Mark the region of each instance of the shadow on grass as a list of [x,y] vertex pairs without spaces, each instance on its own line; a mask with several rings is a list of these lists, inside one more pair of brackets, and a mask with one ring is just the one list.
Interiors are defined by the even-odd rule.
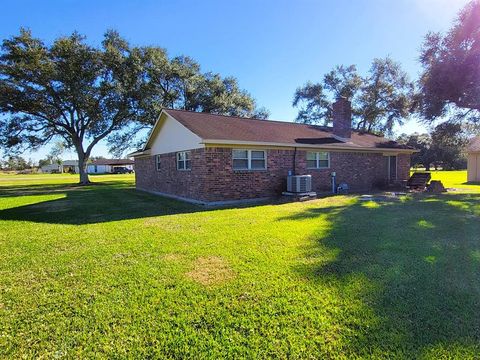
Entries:
[[[341,284],[342,296],[362,303],[365,311],[355,310],[355,316],[372,312],[377,320],[372,323],[360,317],[350,325],[351,334],[345,338],[349,346],[362,352],[355,355],[368,356],[380,349],[381,353],[410,358],[417,358],[435,350],[454,348],[469,349],[467,354],[480,353],[480,196],[465,194],[434,196],[422,196],[403,202],[356,203],[336,210],[329,214],[320,209],[311,209],[279,220],[313,219],[317,216],[325,216],[332,225],[327,234],[319,229],[313,236],[313,245],[305,250],[305,258],[322,252],[333,254],[329,262],[306,261],[296,265],[295,270],[303,277],[312,282]],[[353,285],[359,279],[362,286]]]
[[[263,205],[269,202],[249,203],[211,208],[193,204],[136,190],[133,186],[131,181],[114,180],[110,181],[95,182],[87,186],[81,186],[77,184],[41,184],[6,186],[0,187],[0,199],[28,196],[33,197],[32,201],[26,200],[27,204],[0,210],[0,220],[11,220],[58,224],[84,224],[99,223],[156,216],[179,214],[230,208],[244,208]],[[52,196],[57,198],[49,200],[34,198],[44,196]]]
[[[0,210],[0,220],[9,220],[30,221],[44,223],[71,224],[85,224],[106,222],[155,216],[202,211],[203,207],[197,206],[135,190],[130,181],[113,181],[100,182],[87,186],[79,186],[74,184],[30,185],[7,186],[0,188],[0,198],[28,196],[33,197],[34,203]],[[59,196],[52,200],[34,200],[38,196]]]

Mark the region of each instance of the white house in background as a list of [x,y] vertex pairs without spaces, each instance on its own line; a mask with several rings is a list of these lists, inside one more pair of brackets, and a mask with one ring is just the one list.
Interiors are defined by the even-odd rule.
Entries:
[[79,171],[78,160],[66,160],[64,161],[63,161],[61,166],[62,170],[61,172],[64,173],[79,173]]
[[66,160],[59,164],[51,164],[45,165],[40,168],[41,173],[77,173],[79,172],[78,161],[76,160]]
[[112,173],[126,169],[127,171],[132,172],[134,169],[134,161],[129,159],[99,159],[93,161],[87,165],[87,173],[92,174],[101,174]]
[[469,182],[480,182],[480,137],[476,137],[471,140],[467,149],[468,159],[467,167],[468,179]]
[[62,172],[62,168],[61,164],[54,163],[56,164],[50,164],[44,165],[40,167],[40,172],[45,173],[60,173]]

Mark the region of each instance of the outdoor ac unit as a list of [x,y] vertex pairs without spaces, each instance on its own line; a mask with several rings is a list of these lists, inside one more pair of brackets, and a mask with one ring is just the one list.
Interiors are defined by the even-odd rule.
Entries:
[[287,192],[298,193],[306,193],[311,192],[311,175],[302,175],[298,176],[288,176],[287,179]]

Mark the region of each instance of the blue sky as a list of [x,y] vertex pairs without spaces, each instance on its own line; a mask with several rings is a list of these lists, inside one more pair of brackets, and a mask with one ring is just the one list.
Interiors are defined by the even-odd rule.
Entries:
[[[295,89],[309,80],[317,81],[336,64],[356,64],[362,73],[366,72],[373,58],[389,56],[400,62],[414,80],[419,72],[418,53],[423,37],[428,31],[445,31],[466,0],[348,0],[322,1],[318,0],[274,1],[249,0],[241,1],[123,1],[99,0],[27,1],[18,0],[3,2],[0,17],[0,38],[11,37],[22,26],[31,29],[34,35],[48,42],[76,30],[85,35],[91,44],[99,44],[105,29],[113,28],[134,45],[156,45],[166,48],[171,56],[183,54],[193,57],[201,64],[204,71],[212,71],[237,77],[242,88],[248,90],[257,100],[259,105],[264,106],[270,111],[272,119],[293,121],[298,111],[290,105]],[[397,132],[423,131],[421,127],[413,120]],[[25,156],[37,160],[47,152],[47,148],[34,153],[26,153]],[[94,151],[94,155],[109,155],[103,144]]]

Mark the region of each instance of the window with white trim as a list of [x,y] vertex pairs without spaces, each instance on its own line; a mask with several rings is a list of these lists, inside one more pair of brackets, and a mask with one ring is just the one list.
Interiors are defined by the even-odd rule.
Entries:
[[190,170],[191,168],[191,162],[190,151],[185,151],[181,152],[178,152],[177,155],[177,170]]
[[161,157],[160,155],[156,155],[156,170],[159,171],[161,170]]
[[266,170],[266,151],[260,150],[234,149],[233,151],[232,149],[233,167],[234,170]]
[[307,168],[312,169],[325,169],[330,167],[330,153],[328,152],[307,152]]

